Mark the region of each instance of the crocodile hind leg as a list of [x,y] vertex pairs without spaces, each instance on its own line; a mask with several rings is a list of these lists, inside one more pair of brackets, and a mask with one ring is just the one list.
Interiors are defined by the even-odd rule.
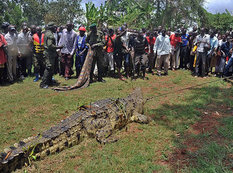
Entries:
[[108,124],[104,127],[100,129],[96,132],[96,140],[100,143],[102,144],[111,143],[117,142],[118,140],[117,138],[113,136],[113,130],[111,125],[110,123]]
[[133,116],[131,117],[131,121],[144,124],[148,124],[151,120],[148,116],[143,115],[137,112],[134,112]]

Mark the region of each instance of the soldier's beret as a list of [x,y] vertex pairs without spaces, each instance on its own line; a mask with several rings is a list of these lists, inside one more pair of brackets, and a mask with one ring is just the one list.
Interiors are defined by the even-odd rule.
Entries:
[[48,27],[52,27],[56,24],[53,22],[49,22],[48,25]]
[[90,25],[90,28],[96,27],[97,26],[96,23],[94,23]]

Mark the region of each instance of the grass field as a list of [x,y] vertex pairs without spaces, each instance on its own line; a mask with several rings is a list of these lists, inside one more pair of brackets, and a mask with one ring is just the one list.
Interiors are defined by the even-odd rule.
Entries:
[[[20,140],[39,133],[47,129],[73,113],[77,111],[77,107],[101,99],[114,97],[115,98],[127,96],[135,87],[141,87],[145,98],[155,96],[152,100],[148,101],[145,107],[145,114],[153,118],[153,122],[148,125],[132,124],[118,133],[120,140],[112,144],[101,145],[94,139],[87,139],[79,145],[66,150],[58,154],[50,156],[41,161],[34,162],[32,167],[17,171],[20,172],[95,172],[178,172],[214,173],[223,172],[233,172],[233,87],[229,84],[213,77],[205,79],[199,78],[193,78],[188,71],[169,72],[169,76],[160,78],[156,76],[148,75],[149,80],[142,80],[122,82],[116,79],[106,78],[107,84],[95,83],[86,89],[67,92],[55,92],[51,90],[43,90],[38,87],[39,83],[32,83],[33,78],[27,78],[23,82],[8,86],[4,86],[0,87],[0,127],[1,131],[0,136],[0,150],[12,145]],[[56,76],[54,77],[63,84],[71,84],[75,83],[75,79],[67,81]]]

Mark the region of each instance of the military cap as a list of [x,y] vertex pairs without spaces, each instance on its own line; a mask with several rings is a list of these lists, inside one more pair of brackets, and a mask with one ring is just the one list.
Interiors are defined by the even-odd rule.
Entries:
[[98,24],[94,23],[90,25],[90,28],[96,27],[97,25]]

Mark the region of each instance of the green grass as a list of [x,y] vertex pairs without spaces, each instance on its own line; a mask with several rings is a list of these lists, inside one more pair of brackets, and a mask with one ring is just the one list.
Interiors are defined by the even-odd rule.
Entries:
[[[194,78],[186,71],[169,72],[169,76],[160,78],[156,76],[148,75],[149,80],[142,80],[122,82],[116,79],[106,78],[107,84],[95,83],[86,89],[67,92],[55,92],[51,90],[43,90],[38,88],[39,83],[32,83],[33,78],[28,78],[24,81],[10,86],[5,86],[0,88],[0,102],[1,106],[0,115],[0,150],[12,145],[20,140],[42,132],[66,117],[77,111],[77,107],[84,104],[88,104],[99,99],[125,97],[136,87],[142,87],[145,99],[146,97],[156,96],[145,105],[145,114],[153,118],[153,122],[148,125],[131,124],[125,129],[117,133],[120,139],[117,143],[104,145],[100,145],[93,139],[89,139],[80,144],[58,154],[50,156],[43,160],[34,163],[36,167],[35,172],[155,172],[174,172],[176,168],[169,161],[169,157],[179,145],[181,138],[177,138],[176,134],[184,135],[191,125],[202,119],[203,111],[210,105],[219,105],[219,110],[223,104],[226,109],[232,108],[233,100],[233,88],[226,83],[221,81],[216,82],[217,78],[210,78],[204,79],[198,78]],[[231,152],[229,148],[229,142],[232,138],[231,129],[233,128],[229,122],[230,117],[226,117],[222,120],[223,126],[219,127],[219,134],[224,137],[225,148],[215,141],[212,143],[207,142],[196,154],[196,160],[188,165],[186,165],[187,169],[180,168],[180,171],[189,171],[194,172],[203,171],[216,172],[223,170],[229,171],[230,167],[224,166],[224,157]],[[63,84],[69,85],[75,83],[74,79],[67,82],[57,76],[55,78]],[[211,158],[219,154],[218,151],[224,154],[218,158],[222,164],[216,161],[211,161]],[[177,92],[181,89],[201,84],[207,82],[211,83]],[[202,138],[205,140],[210,136],[207,135]],[[161,97],[156,97],[162,94],[168,94]],[[224,152],[217,149],[219,148],[224,149]],[[191,164],[196,162],[196,166]]]

